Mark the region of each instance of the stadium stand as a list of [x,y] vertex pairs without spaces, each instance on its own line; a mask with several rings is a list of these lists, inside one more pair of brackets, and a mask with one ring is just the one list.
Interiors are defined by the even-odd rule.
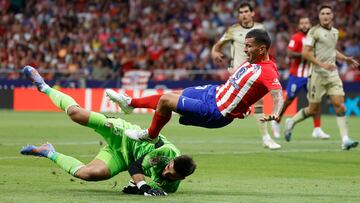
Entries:
[[[236,22],[238,0],[225,1],[217,0],[212,1],[198,0],[165,0],[157,1],[135,0],[111,1],[80,0],[74,1],[61,0],[57,1],[45,0],[41,1],[31,0],[20,0],[14,1],[0,0],[0,78],[14,80],[23,78],[20,72],[21,68],[27,64],[38,67],[47,80],[81,80],[85,79],[103,81],[123,77],[128,70],[148,71],[152,73],[151,80],[155,81],[188,79],[193,80],[224,80],[224,67],[219,67],[213,64],[210,55],[211,47],[224,31],[226,27]],[[274,42],[272,53],[276,59],[283,80],[287,79],[288,73],[288,60],[286,56],[286,49],[289,38],[296,30],[297,17],[307,14],[311,17],[313,24],[317,23],[317,7],[320,1],[306,0],[282,0],[278,1],[264,0],[252,1],[255,5],[257,15],[256,20],[264,23]],[[335,26],[340,29],[339,49],[350,55],[360,59],[360,34],[356,31],[360,30],[360,1],[342,0],[344,1],[327,1],[335,7]],[[358,72],[349,68],[346,64],[339,64],[341,76],[345,81],[360,81]]]

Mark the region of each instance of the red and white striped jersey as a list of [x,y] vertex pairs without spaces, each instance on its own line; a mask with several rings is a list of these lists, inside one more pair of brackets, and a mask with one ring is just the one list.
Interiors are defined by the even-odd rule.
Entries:
[[280,82],[279,83],[277,68],[273,61],[269,60],[269,61],[262,62],[254,64],[250,64],[249,62],[244,62],[230,77],[225,84],[221,85],[216,88],[216,100],[217,106],[222,115],[226,117],[237,118],[241,118],[243,114],[247,112],[250,106],[256,102],[264,96],[271,90],[278,89],[282,89]]
[[[291,67],[289,73],[294,76],[297,77],[307,77],[309,76],[311,72],[309,64],[309,62],[303,58],[295,58],[291,59]],[[301,53],[302,51],[303,45],[303,41],[304,41],[306,36],[301,32],[298,32],[294,34],[289,42],[288,47],[288,49],[294,52]]]

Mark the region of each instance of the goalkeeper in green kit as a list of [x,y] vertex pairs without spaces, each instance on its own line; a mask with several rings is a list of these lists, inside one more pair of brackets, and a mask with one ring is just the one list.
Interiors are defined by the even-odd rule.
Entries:
[[[79,106],[74,99],[63,93],[48,86],[38,72],[32,66],[26,66],[24,69],[25,76],[35,84],[39,91],[48,95],[55,105],[67,113],[68,116],[75,122],[93,129],[101,135],[108,144],[101,149],[95,159],[89,163],[85,164],[75,158],[56,152],[53,146],[49,142],[38,147],[31,145],[23,147],[20,153],[26,155],[31,155],[49,158],[64,170],[73,176],[88,181],[97,181],[109,179],[121,172],[128,170],[132,179],[128,186],[124,187],[123,192],[130,194],[140,194],[150,196],[164,196],[177,190],[181,180],[190,175],[194,172],[196,166],[192,158],[186,155],[181,155],[179,150],[163,136],[160,136],[159,142],[155,144],[134,141],[123,135],[125,129],[142,129],[138,126],[119,118],[108,118],[102,114],[94,112],[87,111]],[[145,183],[145,176],[149,177],[153,180]]]

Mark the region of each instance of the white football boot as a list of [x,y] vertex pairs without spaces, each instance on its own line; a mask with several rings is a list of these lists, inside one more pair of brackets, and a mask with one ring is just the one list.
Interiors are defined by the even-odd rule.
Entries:
[[130,106],[129,106],[131,102],[131,97],[125,94],[118,93],[111,89],[107,89],[105,92],[107,97],[112,101],[118,104],[123,112],[126,114],[129,114],[133,112],[134,108]]
[[130,138],[137,141],[144,141],[149,142],[154,144],[158,142],[159,141],[159,137],[158,136],[155,138],[151,138],[150,139],[149,134],[147,129],[143,130],[131,129],[126,129],[124,132],[125,135]]
[[312,133],[312,137],[314,138],[323,139],[329,139],[331,137],[328,133],[327,135],[324,131],[323,133],[323,130],[319,127],[315,128],[314,128]]
[[350,139],[347,139],[347,140],[343,142],[341,146],[343,150],[350,150],[351,148],[355,148],[357,147],[359,143],[358,141],[354,141]]
[[268,148],[272,150],[280,149],[281,147],[281,145],[277,144],[273,139],[269,138],[263,138],[263,146],[266,148]]
[[290,118],[288,118],[287,120],[286,118],[285,125],[285,140],[288,142],[290,142],[292,134],[292,130],[294,125],[294,121]]

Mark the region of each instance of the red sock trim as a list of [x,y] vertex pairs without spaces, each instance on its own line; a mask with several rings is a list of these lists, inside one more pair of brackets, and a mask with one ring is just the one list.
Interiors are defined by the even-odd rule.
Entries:
[[148,130],[150,139],[151,138],[156,138],[159,134],[159,133],[164,126],[168,123],[171,118],[171,113],[168,115],[164,115],[166,116],[161,115],[156,111],[153,117],[151,125]]
[[314,118],[313,120],[313,124],[315,128],[322,126],[321,125],[321,119],[319,118]]
[[160,98],[163,94],[157,94],[159,95],[155,95],[139,98],[133,98],[131,101],[130,106],[134,107],[135,108],[147,108],[151,109],[156,110],[158,102]]

